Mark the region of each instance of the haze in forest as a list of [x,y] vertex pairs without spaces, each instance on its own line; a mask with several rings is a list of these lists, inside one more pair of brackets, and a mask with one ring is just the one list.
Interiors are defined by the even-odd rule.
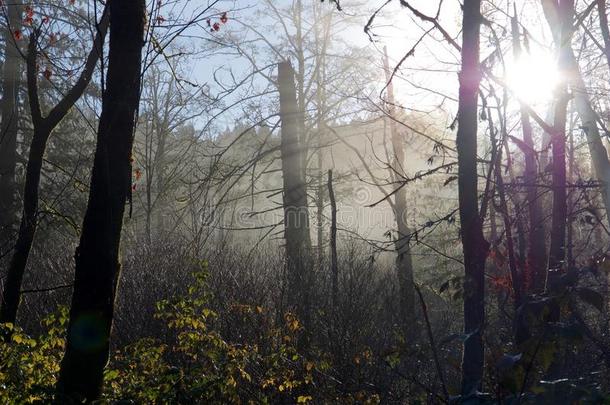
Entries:
[[599,404],[610,402],[610,255],[610,98],[610,32],[607,0],[204,0],[72,0],[61,2],[10,0],[0,4],[0,403],[271,404]]

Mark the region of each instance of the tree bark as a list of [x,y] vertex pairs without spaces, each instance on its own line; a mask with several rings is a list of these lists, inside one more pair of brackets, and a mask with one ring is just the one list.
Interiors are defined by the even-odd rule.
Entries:
[[0,253],[9,248],[15,231],[16,219],[16,182],[15,178],[17,159],[17,137],[19,114],[18,88],[20,80],[21,58],[13,32],[21,29],[21,22],[22,4],[19,0],[6,5],[8,12],[8,23],[5,27],[2,34],[5,47],[5,59],[3,63],[2,82],[2,98],[0,102],[0,113],[2,119],[0,125]]
[[[557,87],[554,115],[553,130],[551,140],[553,161],[552,166],[552,178],[553,200],[551,226],[551,238],[549,252],[546,290],[554,291],[555,284],[564,268],[567,210],[566,175],[566,120],[569,97],[567,91],[567,80],[563,78]],[[544,12],[553,33],[556,44],[559,50],[558,70],[561,77],[566,78],[570,70],[571,60],[571,40],[573,33],[572,23],[574,12],[574,0],[561,0],[557,3],[553,0],[542,0]],[[558,319],[557,313],[553,317]]]
[[317,244],[317,260],[318,270],[322,271],[324,260],[324,234],[323,230],[324,202],[325,191],[324,176],[324,126],[326,111],[326,95],[325,80],[326,76],[325,57],[329,36],[326,21],[330,19],[321,15],[319,2],[314,4],[314,19],[321,22],[315,25],[316,67],[315,73],[317,110],[316,120],[317,138],[317,175],[316,208]]
[[284,222],[288,276],[288,294],[291,306],[305,323],[308,317],[309,295],[311,241],[310,237],[307,192],[302,165],[304,161],[302,157],[304,150],[299,138],[299,121],[301,114],[297,103],[293,69],[289,62],[280,62],[278,75],[280,99],[281,137],[281,154],[283,181]]
[[64,98],[44,117],[41,110],[38,91],[37,48],[38,37],[39,33],[35,31],[31,36],[28,48],[27,63],[27,77],[28,95],[34,131],[29,151],[23,196],[24,203],[17,238],[7,274],[7,279],[4,285],[0,313],[0,323],[6,322],[15,323],[20,299],[20,292],[23,278],[36,231],[38,222],[39,187],[44,156],[48,140],[52,133],[83,93],[89,83],[100,55],[108,24],[108,14],[104,12],[94,43],[86,61],[84,69],[76,83],[68,92]]
[[331,268],[332,286],[332,297],[333,311],[336,311],[338,307],[338,270],[337,247],[337,209],[333,185],[332,170],[328,170],[328,182],[327,184],[331,209],[330,247]]
[[484,365],[484,347],[482,337],[485,318],[485,302],[484,279],[485,261],[488,253],[489,245],[483,236],[482,223],[478,208],[477,141],[477,101],[481,75],[479,62],[481,17],[480,10],[480,0],[465,0],[463,6],[463,19],[462,66],[460,77],[457,142],[459,207],[465,270],[464,291],[464,332],[468,336],[464,343],[462,366],[461,391],[463,396],[471,395],[481,388]]
[[110,37],[106,86],[102,101],[102,110],[98,130],[98,138],[93,167],[88,205],[85,215],[80,242],[75,254],[76,265],[74,287],[68,327],[66,351],[62,360],[57,387],[57,401],[84,400],[89,403],[99,398],[102,388],[104,367],[108,359],[110,334],[113,317],[114,302],[120,268],[119,249],[126,200],[131,188],[131,155],[136,113],[140,95],[141,55],[144,34],[145,4],[144,0],[114,0],[110,2]]

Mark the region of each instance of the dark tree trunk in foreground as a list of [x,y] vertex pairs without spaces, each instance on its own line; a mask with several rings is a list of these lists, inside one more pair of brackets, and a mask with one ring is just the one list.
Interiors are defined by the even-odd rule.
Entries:
[[5,6],[8,12],[8,24],[4,29],[2,34],[5,47],[5,56],[2,75],[2,97],[0,104],[1,121],[0,126],[0,253],[6,251],[11,247],[15,224],[16,204],[16,188],[15,177],[17,157],[17,126],[19,117],[18,104],[18,93],[21,64],[21,59],[14,36],[14,30],[20,30],[22,9],[20,1],[15,1]]
[[278,78],[280,98],[281,138],[281,154],[283,181],[284,224],[286,248],[286,256],[288,275],[288,288],[287,295],[291,309],[295,309],[301,320],[307,324],[309,301],[309,286],[311,267],[310,253],[311,247],[306,183],[302,166],[304,149],[299,137],[299,119],[302,113],[298,109],[293,69],[289,62],[281,62],[279,66]]
[[[560,55],[560,69],[563,77],[567,78],[567,83],[562,83],[561,95],[560,103],[567,104],[567,94],[566,85],[570,86],[574,100],[574,105],[581,122],[580,126],[585,133],[594,173],[601,186],[601,194],[608,223],[610,223],[610,162],[607,151],[603,144],[601,133],[597,123],[598,116],[594,109],[577,60],[571,45],[573,27],[571,27],[574,11],[574,2],[563,2],[559,6],[551,0],[546,0],[543,4],[546,18],[552,30]],[[605,52],[609,65],[610,63],[610,36],[608,32],[607,19],[603,1],[597,3]],[[564,121],[563,126],[557,130],[564,132],[564,144],[565,142],[565,118],[560,117],[559,126]],[[564,110],[566,105],[559,105],[559,109]]]
[[465,271],[464,292],[464,332],[468,337],[464,343],[462,366],[462,395],[467,396],[475,392],[481,387],[484,364],[484,347],[482,337],[485,315],[484,269],[489,246],[483,235],[481,218],[478,209],[477,152],[477,101],[481,75],[479,63],[480,31],[481,16],[480,11],[480,0],[465,0],[463,7],[462,69],[460,75],[457,145],[458,159],[458,175],[459,207]]
[[[547,290],[553,291],[555,284],[564,268],[567,213],[566,171],[566,126],[567,106],[569,99],[567,91],[567,79],[570,66],[571,42],[573,31],[572,23],[574,12],[574,0],[543,0],[544,11],[552,30],[559,53],[558,71],[562,79],[556,90],[556,95],[553,128],[551,141],[553,158],[552,167],[552,178],[553,202],[551,220],[551,236],[549,252],[547,281],[546,286]],[[553,315],[551,320],[558,320],[559,313]],[[559,312],[557,308],[552,312]]]
[[71,398],[84,399],[88,402],[99,398],[102,389],[103,373],[109,354],[109,339],[113,316],[114,302],[120,268],[119,259],[119,249],[125,204],[131,185],[131,155],[135,117],[140,94],[141,54],[143,43],[145,15],[145,2],[141,0],[114,0],[109,3],[110,11],[110,39],[106,88],[103,97],[97,144],[92,173],[88,205],[84,220],[80,244],[75,254],[76,263],[74,288],[69,320],[66,351],[61,366],[57,388],[58,402]]
[[38,223],[38,197],[42,166],[48,140],[52,132],[66,115],[83,93],[89,83],[100,54],[108,23],[108,15],[105,11],[99,30],[85,64],[84,70],[78,80],[61,101],[51,110],[47,116],[43,117],[39,100],[38,87],[37,50],[38,32],[34,32],[31,37],[28,49],[27,64],[27,78],[28,96],[34,132],[29,151],[23,196],[24,202],[19,231],[17,237],[4,286],[0,311],[0,323],[8,322],[15,323],[20,299],[22,282]]
[[384,48],[384,69],[386,74],[389,121],[390,132],[393,154],[391,178],[394,185],[398,188],[394,194],[393,208],[398,234],[394,243],[397,255],[396,266],[401,298],[401,318],[406,331],[410,335],[414,330],[413,325],[414,317],[415,295],[412,259],[410,245],[410,237],[411,231],[408,226],[407,219],[407,201],[406,188],[400,182],[405,160],[404,141],[400,136],[398,132],[395,114],[395,104],[394,91],[386,48]]

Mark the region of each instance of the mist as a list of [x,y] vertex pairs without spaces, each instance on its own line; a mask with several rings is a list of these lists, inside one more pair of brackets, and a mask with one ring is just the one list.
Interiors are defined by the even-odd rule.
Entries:
[[0,4],[0,403],[275,404],[472,404],[605,403],[610,399],[609,274],[610,196],[609,120],[610,34],[605,0],[446,1],[272,0],[249,1],[73,0],[62,3],[14,0]]

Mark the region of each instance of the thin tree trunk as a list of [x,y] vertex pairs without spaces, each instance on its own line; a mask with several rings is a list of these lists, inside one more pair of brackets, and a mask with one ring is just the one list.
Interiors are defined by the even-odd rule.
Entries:
[[67,334],[66,350],[62,360],[57,385],[57,400],[66,402],[76,399],[92,402],[100,397],[103,380],[103,370],[108,359],[110,334],[113,317],[115,295],[120,271],[119,250],[125,205],[131,186],[131,159],[136,113],[140,95],[141,55],[144,34],[145,4],[144,0],[114,0],[110,2],[110,37],[106,86],[102,101],[102,110],[98,131],[98,139],[92,173],[89,199],[83,225],[80,243],[75,254],[76,265],[74,287]]
[[[524,281],[532,292],[541,293],[544,289],[546,277],[546,257],[545,234],[541,200],[536,186],[538,171],[535,146],[533,138],[533,132],[529,114],[522,103],[519,108],[522,126],[524,148],[523,149],[525,165],[524,176],[524,181],[526,189],[526,200],[528,205],[529,227],[525,280]],[[514,59],[518,59],[522,53],[518,20],[515,4],[514,15],[511,20]]]
[[332,298],[333,310],[336,311],[338,307],[338,271],[337,248],[337,209],[334,191],[333,188],[333,175],[332,170],[328,170],[328,182],[327,184],[331,209],[330,247],[331,265],[332,289]]
[[[326,110],[326,101],[325,80],[326,72],[325,65],[326,61],[325,56],[328,39],[328,31],[325,29],[326,23],[321,31],[319,26],[323,24],[315,24],[315,36],[317,56],[316,77],[317,119],[316,127],[317,129],[317,181],[316,204],[317,242],[317,256],[318,270],[322,270],[324,259],[324,241],[323,222],[324,200],[325,187],[323,179],[324,153],[323,146],[324,132],[324,125]],[[321,21],[320,4],[316,2],[314,6],[314,17],[316,21]]]
[[2,34],[5,47],[5,59],[3,63],[2,82],[2,97],[0,104],[1,121],[0,126],[0,253],[9,248],[14,235],[16,220],[16,185],[15,176],[17,160],[17,137],[19,114],[18,90],[19,86],[21,59],[14,34],[15,29],[20,31],[22,7],[21,1],[17,0],[5,6],[8,11],[8,23],[5,27]]
[[[162,235],[164,230],[164,221],[163,210],[166,204],[165,195],[166,180],[165,176],[167,156],[166,155],[166,145],[169,132],[167,119],[163,121],[163,126],[159,129],[157,138],[157,147],[154,165],[156,176],[156,198],[155,203],[152,209],[156,209],[156,232],[160,235]],[[170,102],[169,97],[167,102]]]
[[[523,303],[523,285],[522,274],[518,270],[511,222],[501,170],[500,162],[498,161],[495,172],[497,191],[500,202],[500,207],[504,226],[507,250],[508,261],[512,287],[514,296],[514,304],[516,313]],[[524,323],[518,319],[515,324],[515,341],[518,345],[525,341],[527,336],[527,332]]]
[[280,95],[281,141],[281,153],[283,180],[284,220],[286,248],[286,256],[288,272],[288,296],[291,301],[291,307],[297,310],[297,314],[306,322],[308,317],[309,292],[310,252],[311,244],[309,232],[309,221],[306,185],[302,168],[302,160],[303,146],[299,139],[299,123],[300,113],[296,99],[296,91],[294,79],[294,71],[289,62],[281,62],[279,66],[279,72],[278,76]]
[[316,204],[316,215],[317,237],[317,259],[318,269],[321,270],[324,260],[324,235],[323,228],[324,194],[324,188],[322,172],[323,168],[323,157],[321,137],[321,127],[318,126],[319,133],[318,136],[319,137],[317,154],[317,179]]
[[[574,203],[573,192],[569,192],[567,196],[568,215],[567,218],[567,264],[568,268],[575,266],[574,255],[573,248],[574,248],[573,225],[573,221]],[[571,130],[569,134],[568,159],[568,165],[567,182],[570,184],[574,184],[574,170],[575,166],[574,145],[574,138],[573,133]]]
[[20,299],[22,281],[28,258],[34,238],[37,222],[38,197],[39,185],[45,147],[50,131],[46,128],[40,128],[35,131],[30,150],[26,171],[26,185],[24,189],[24,206],[17,240],[15,244],[6,279],[3,289],[2,302],[0,309],[0,323],[15,323]]
[[601,193],[608,223],[610,224],[610,162],[608,158],[608,154],[603,144],[601,134],[597,122],[597,115],[592,106],[585,83],[583,79],[575,56],[571,47],[566,50],[568,75],[570,87],[574,98],[574,104],[581,122],[581,126],[585,133],[595,176],[601,184]]
[[610,70],[610,30],[607,15],[606,0],[597,0],[597,5],[599,17],[600,28],[602,36],[604,43],[604,51],[606,58],[608,67]]
[[53,131],[80,97],[88,85],[98,60],[108,24],[107,12],[105,12],[100,25],[99,30],[80,77],[62,100],[44,118],[41,110],[38,91],[37,49],[38,31],[32,34],[28,48],[27,65],[27,73],[28,95],[34,132],[30,147],[26,172],[23,199],[24,203],[19,230],[8,270],[6,282],[3,289],[2,304],[0,308],[0,323],[5,322],[15,323],[20,299],[20,292],[24,275],[37,227],[38,221],[37,217],[39,200],[38,196],[39,190],[42,166],[48,140]]
[[[308,144],[307,134],[305,128],[305,106],[306,102],[305,91],[305,60],[304,47],[303,24],[303,9],[302,0],[298,0],[294,3],[295,13],[295,24],[296,32],[294,45],[298,67],[296,74],[296,93],[298,113],[297,125],[299,141],[303,149],[307,148]],[[305,149],[301,154],[301,167],[303,179],[306,179],[307,165],[307,152]]]
[[400,138],[396,124],[394,91],[386,48],[384,48],[384,69],[386,74],[389,121],[391,140],[393,151],[392,171],[391,176],[393,182],[398,189],[394,194],[394,214],[398,232],[395,242],[395,249],[397,254],[396,267],[400,290],[401,317],[405,331],[411,334],[414,329],[412,324],[414,319],[415,297],[414,281],[412,259],[410,247],[410,231],[407,221],[407,203],[406,188],[398,184],[401,177],[397,174],[403,172],[405,160],[404,141]]
[[482,226],[482,219],[479,214],[478,203],[477,142],[477,102],[481,75],[479,63],[480,33],[481,16],[480,11],[481,0],[465,0],[463,6],[463,16],[462,69],[460,75],[457,145],[458,159],[458,175],[459,209],[461,225],[461,236],[463,248],[465,269],[464,292],[464,333],[469,336],[464,342],[461,389],[462,395],[469,396],[481,388],[484,366],[484,348],[482,336],[485,319],[485,302],[484,279],[485,263],[489,246],[483,235]]

